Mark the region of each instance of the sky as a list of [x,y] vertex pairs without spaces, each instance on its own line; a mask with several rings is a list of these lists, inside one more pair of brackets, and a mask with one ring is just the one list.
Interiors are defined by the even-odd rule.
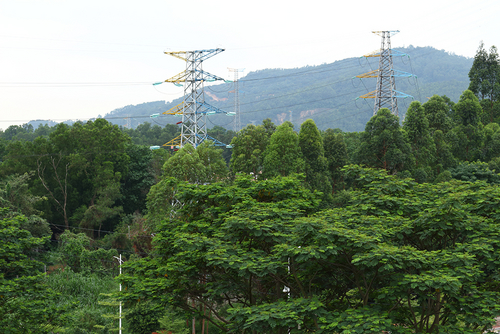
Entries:
[[380,48],[381,38],[371,31],[399,30],[391,39],[393,48],[408,46],[428,46],[466,57],[474,57],[481,40],[488,50],[492,45],[500,46],[500,0],[475,0],[365,1],[312,0],[306,1],[259,0],[245,1],[213,0],[133,0],[0,0],[0,128],[4,129],[13,124],[19,125],[35,119],[61,121],[94,118],[121,107],[155,101],[169,101],[182,96],[183,89],[167,83],[156,86],[151,84],[171,77],[185,70],[185,62],[163,53],[171,51],[188,51],[221,48],[226,50],[204,62],[203,70],[229,80],[235,77],[227,68],[240,69],[240,78],[252,71],[270,68],[292,68],[329,63],[351,57],[358,57]]

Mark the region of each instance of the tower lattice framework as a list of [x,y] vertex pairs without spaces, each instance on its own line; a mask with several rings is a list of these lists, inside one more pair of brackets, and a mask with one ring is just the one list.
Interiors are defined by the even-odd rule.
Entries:
[[168,142],[163,146],[169,146],[173,145],[182,147],[188,143],[195,147],[201,144],[204,140],[209,139],[213,141],[215,145],[222,146],[226,145],[212,138],[207,135],[206,116],[211,114],[222,113],[227,114],[226,112],[208,104],[205,101],[204,86],[204,82],[210,82],[224,79],[204,71],[202,67],[204,61],[224,51],[224,49],[217,48],[217,49],[171,52],[164,53],[186,61],[186,70],[164,81],[172,83],[178,86],[184,86],[184,95],[183,102],[163,113],[166,115],[173,115],[182,116],[181,127],[181,135]]
[[236,134],[237,133],[241,130],[241,120],[240,111],[239,90],[239,86],[238,73],[244,71],[244,69],[242,69],[228,68],[229,71],[234,73],[234,80],[233,78],[234,86],[234,90],[229,92],[234,92],[234,111],[235,115],[234,116],[233,130]]
[[373,33],[381,36],[381,46],[380,50],[364,56],[365,57],[379,57],[379,65],[378,69],[361,75],[355,76],[359,78],[377,78],[376,90],[359,97],[362,98],[375,98],[373,113],[374,116],[380,108],[385,108],[391,110],[392,114],[399,116],[398,103],[398,98],[402,98],[413,97],[409,95],[398,91],[397,92],[395,78],[398,77],[410,77],[415,75],[401,71],[393,69],[393,56],[405,56],[406,54],[392,50],[391,45],[391,36],[392,36],[400,31],[373,31]]

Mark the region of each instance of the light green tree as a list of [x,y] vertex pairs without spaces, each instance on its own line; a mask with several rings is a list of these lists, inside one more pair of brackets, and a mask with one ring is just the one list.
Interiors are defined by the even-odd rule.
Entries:
[[232,153],[230,165],[232,172],[236,174],[240,172],[249,174],[251,173],[256,177],[262,172],[263,164],[264,152],[267,146],[270,137],[263,125],[256,126],[249,124],[238,133],[231,141],[232,149]]
[[226,164],[222,156],[222,151],[216,148],[211,141],[205,141],[195,149],[192,145],[187,144],[183,147],[172,157],[166,161],[163,167],[164,171],[163,178],[172,177],[182,181],[199,184],[214,182],[218,180],[226,178],[228,172]]
[[276,131],[271,136],[269,143],[266,148],[264,155],[264,165],[263,176],[267,177],[282,176],[286,176],[295,173],[303,173],[305,166],[299,143],[299,139],[297,134],[293,129],[293,124],[289,122],[285,122],[277,127]]
[[[397,334],[426,333],[483,333],[490,329],[500,311],[500,294],[496,286],[496,278],[499,274],[500,248],[497,235],[500,188],[480,181],[472,183],[454,180],[437,184],[422,183],[387,175],[386,171],[349,166],[344,169],[345,176],[355,180],[351,200],[342,208],[318,211],[319,197],[302,186],[302,180],[290,176],[257,181],[246,175],[239,176],[232,185],[214,183],[209,185],[179,184],[177,197],[188,203],[170,218],[162,220],[154,241],[156,256],[125,263],[125,274],[119,278],[125,288],[121,295],[129,306],[146,299],[166,307],[178,307],[187,315],[206,319],[223,332],[289,333],[378,333],[389,332]],[[212,317],[200,312],[200,305],[212,310]]]

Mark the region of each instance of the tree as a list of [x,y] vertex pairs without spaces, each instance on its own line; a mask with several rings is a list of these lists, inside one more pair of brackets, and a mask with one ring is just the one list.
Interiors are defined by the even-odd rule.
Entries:
[[[127,147],[127,155],[131,158],[127,169],[128,171],[121,184],[120,192],[122,196],[119,201],[126,214],[131,214],[144,211],[146,207],[146,198],[151,186],[156,183],[154,165],[154,156],[159,157],[162,153],[167,154],[166,150],[161,149],[152,151],[149,147],[130,144]],[[154,152],[159,150],[159,153]]]
[[293,173],[300,173],[304,172],[304,162],[299,145],[298,135],[293,130],[293,124],[286,122],[277,127],[276,131],[271,135],[269,143],[266,148],[264,155],[264,168],[263,175],[264,177],[287,176]]
[[[169,219],[163,219],[159,233],[155,235],[153,256],[125,264],[125,274],[119,278],[126,289],[121,294],[126,303],[155,302],[165,307],[179,307],[188,315],[204,318],[225,332],[288,333],[314,332],[323,333],[377,333],[388,332],[401,334],[420,333],[482,333],[491,328],[500,311],[500,293],[495,286],[499,272],[500,246],[497,235],[500,188],[482,182],[468,183],[454,180],[437,184],[419,184],[410,179],[400,179],[383,171],[350,166],[344,169],[345,176],[355,180],[351,200],[345,207],[318,211],[319,196],[304,188],[300,179],[286,177],[264,180],[254,180],[249,176],[240,176],[231,187],[221,183],[206,185],[179,184],[176,198],[185,205]],[[212,317],[202,311],[204,307],[212,311]]]
[[[227,144],[231,144],[232,140],[236,135],[235,131],[230,130],[226,130],[224,127],[217,125],[207,130],[207,134],[214,139],[222,143]],[[227,165],[229,165],[232,153],[232,150],[226,147],[227,148],[223,149],[222,154]]]
[[479,118],[482,110],[481,106],[476,96],[469,90],[465,90],[462,94],[458,103],[455,104],[454,108],[455,112],[455,116],[458,123],[464,126],[470,125],[477,126],[479,122]]
[[255,126],[250,124],[238,132],[237,136],[233,137],[231,143],[232,147],[232,154],[230,163],[230,167],[233,173],[251,173],[256,177],[262,172],[264,152],[268,144],[270,136],[262,125]]
[[120,183],[122,179],[128,172],[130,158],[127,154],[126,148],[130,138],[115,125],[109,123],[103,119],[98,119],[94,122],[90,121],[83,125],[78,123],[71,128],[71,135],[75,141],[76,152],[70,155],[70,163],[80,180],[79,192],[83,197],[79,208],[72,214],[72,220],[77,221],[85,228],[97,228],[99,236],[104,223],[122,212],[123,208],[118,205],[118,200],[121,196],[120,189]]
[[455,106],[455,117],[458,125],[454,127],[450,135],[452,140],[452,148],[455,157],[463,161],[474,161],[480,157],[480,149],[483,143],[484,135],[482,123],[478,120],[481,113],[481,107],[477,98],[470,90],[466,90],[461,96],[459,102]]
[[29,231],[22,229],[21,225],[25,224],[27,219],[21,214],[13,215],[4,207],[0,212],[0,324],[3,333],[48,333],[64,320],[63,310],[53,303],[53,299],[57,295],[47,287],[40,269],[43,269],[43,264],[31,258],[28,254],[34,249],[40,248],[49,240],[48,236],[39,238],[33,237]]
[[227,167],[222,156],[222,151],[216,148],[211,141],[205,141],[196,148],[189,144],[184,145],[174,156],[167,160],[164,166],[164,177],[172,177],[182,181],[198,184],[214,182],[227,176]]
[[484,43],[481,42],[474,58],[474,61],[469,73],[470,84],[468,89],[474,93],[480,100],[486,99],[490,100],[491,105],[499,99],[500,95],[500,69],[499,56],[496,46],[491,46],[489,54],[484,48]]
[[131,139],[117,127],[102,119],[98,119],[94,122],[76,123],[71,127],[61,123],[50,133],[49,137],[38,137],[32,142],[11,142],[8,147],[7,161],[2,165],[2,169],[5,174],[20,173],[36,171],[37,178],[29,181],[29,188],[34,195],[49,198],[43,205],[44,217],[51,221],[53,227],[62,226],[67,230],[71,224],[83,223],[84,227],[91,228],[108,225],[110,230],[116,222],[112,220],[120,210],[117,201],[120,196],[120,183],[128,171],[129,157],[126,151],[126,146]]
[[433,141],[436,148],[435,161],[434,169],[436,175],[439,175],[442,171],[454,166],[455,166],[456,160],[452,153],[452,149],[450,145],[447,141],[445,136],[441,130],[436,130],[433,135]]
[[8,215],[14,217],[22,214],[27,218],[21,220],[21,228],[29,231],[33,237],[39,238],[49,236],[52,234],[48,222],[39,216],[43,213],[36,208],[37,204],[47,199],[45,198],[32,195],[28,183],[31,178],[33,173],[26,173],[22,175],[11,175],[5,178],[0,184],[0,207],[7,208],[10,210]]
[[415,160],[415,169],[424,169],[432,164],[435,156],[436,150],[435,146],[430,134],[428,121],[423,106],[417,101],[413,101],[410,105],[406,114],[403,126],[404,133],[407,141],[410,145],[413,156]]
[[491,184],[500,184],[500,174],[499,174],[492,170],[490,170],[488,164],[484,162],[466,162],[468,161],[460,163],[458,166],[450,169],[451,176],[456,179],[463,181],[471,182],[475,182],[481,180],[487,182]]
[[412,165],[412,157],[409,144],[404,140],[404,136],[399,124],[399,118],[391,113],[388,108],[381,108],[370,120],[366,125],[365,131],[361,135],[361,143],[357,151],[357,161],[371,167],[383,169],[389,173],[394,174],[404,169],[411,169]]
[[[237,329],[236,323],[224,309],[239,304],[244,307],[259,307],[263,310],[271,305],[281,305],[287,295],[283,291],[282,279],[287,278],[286,261],[282,254],[275,254],[274,247],[289,240],[293,219],[311,214],[316,211],[320,201],[317,195],[302,187],[303,180],[292,177],[284,177],[268,180],[255,180],[249,175],[239,175],[231,186],[219,182],[208,185],[195,185],[184,183],[178,184],[177,200],[185,205],[170,218],[159,221],[159,232],[155,238],[155,254],[162,254],[155,259],[151,258],[126,263],[122,282],[126,288],[122,298],[135,304],[141,295],[141,300],[177,307],[189,315],[203,318],[225,331],[231,328]],[[212,316],[200,310],[200,304],[202,309],[211,310]],[[305,311],[312,316],[315,310]],[[154,271],[159,274],[151,276]]]
[[299,145],[305,164],[305,168],[306,182],[310,187],[323,193],[326,198],[331,197],[332,187],[328,174],[328,161],[325,155],[325,150],[323,146],[323,139],[313,120],[309,119],[301,124],[299,135]]
[[331,129],[327,129],[324,133],[323,144],[328,165],[328,172],[332,186],[332,192],[335,192],[338,185],[342,183],[343,176],[341,170],[343,166],[347,165],[348,161],[347,151],[347,147],[344,141],[343,133],[337,133]]
[[480,153],[482,161],[488,162],[494,158],[500,156],[500,125],[497,123],[490,123],[484,127],[484,143]]
[[433,95],[429,100],[422,105],[426,117],[429,123],[429,129],[432,135],[434,131],[439,130],[446,134],[453,127],[453,123],[450,114],[450,108],[443,98],[437,95]]

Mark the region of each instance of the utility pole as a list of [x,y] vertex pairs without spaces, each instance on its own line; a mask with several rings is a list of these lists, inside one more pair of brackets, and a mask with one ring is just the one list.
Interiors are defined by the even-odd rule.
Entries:
[[235,85],[235,87],[233,91],[229,91],[234,93],[234,110],[235,116],[233,126],[233,132],[238,133],[241,129],[240,104],[239,101],[239,88],[238,73],[244,71],[244,69],[242,69],[228,68],[229,71],[234,73],[234,79],[233,81]]
[[[213,140],[215,145],[221,146],[225,145],[207,135],[206,122],[206,116],[212,114],[220,113],[229,114],[224,111],[210,105],[205,102],[204,86],[204,81],[211,82],[224,79],[204,71],[203,72],[202,65],[204,61],[224,51],[224,49],[215,49],[188,51],[165,52],[165,54],[173,56],[186,62],[186,70],[164,81],[179,86],[184,87],[184,98],[182,103],[161,114],[182,116],[181,126],[181,135],[162,146],[169,146],[173,145],[181,147],[189,143],[195,148],[207,139]],[[161,82],[152,85],[162,84]]]
[[[122,304],[120,300],[119,309],[119,334],[122,334]],[[121,254],[118,256],[120,257],[112,256],[119,261],[119,274],[121,275],[122,273],[121,266],[123,262]],[[122,286],[120,282],[120,284],[119,291],[121,292],[122,290]]]
[[373,33],[381,36],[381,46],[380,50],[364,56],[365,57],[379,57],[379,66],[378,70],[371,71],[367,73],[356,76],[358,78],[377,78],[376,90],[359,97],[360,98],[375,98],[373,113],[374,116],[380,108],[388,108],[394,115],[399,116],[398,105],[397,98],[402,98],[413,97],[407,94],[397,91],[396,88],[395,77],[410,77],[415,75],[393,69],[393,56],[405,56],[406,54],[392,50],[390,37],[399,32],[400,31],[373,31]]

